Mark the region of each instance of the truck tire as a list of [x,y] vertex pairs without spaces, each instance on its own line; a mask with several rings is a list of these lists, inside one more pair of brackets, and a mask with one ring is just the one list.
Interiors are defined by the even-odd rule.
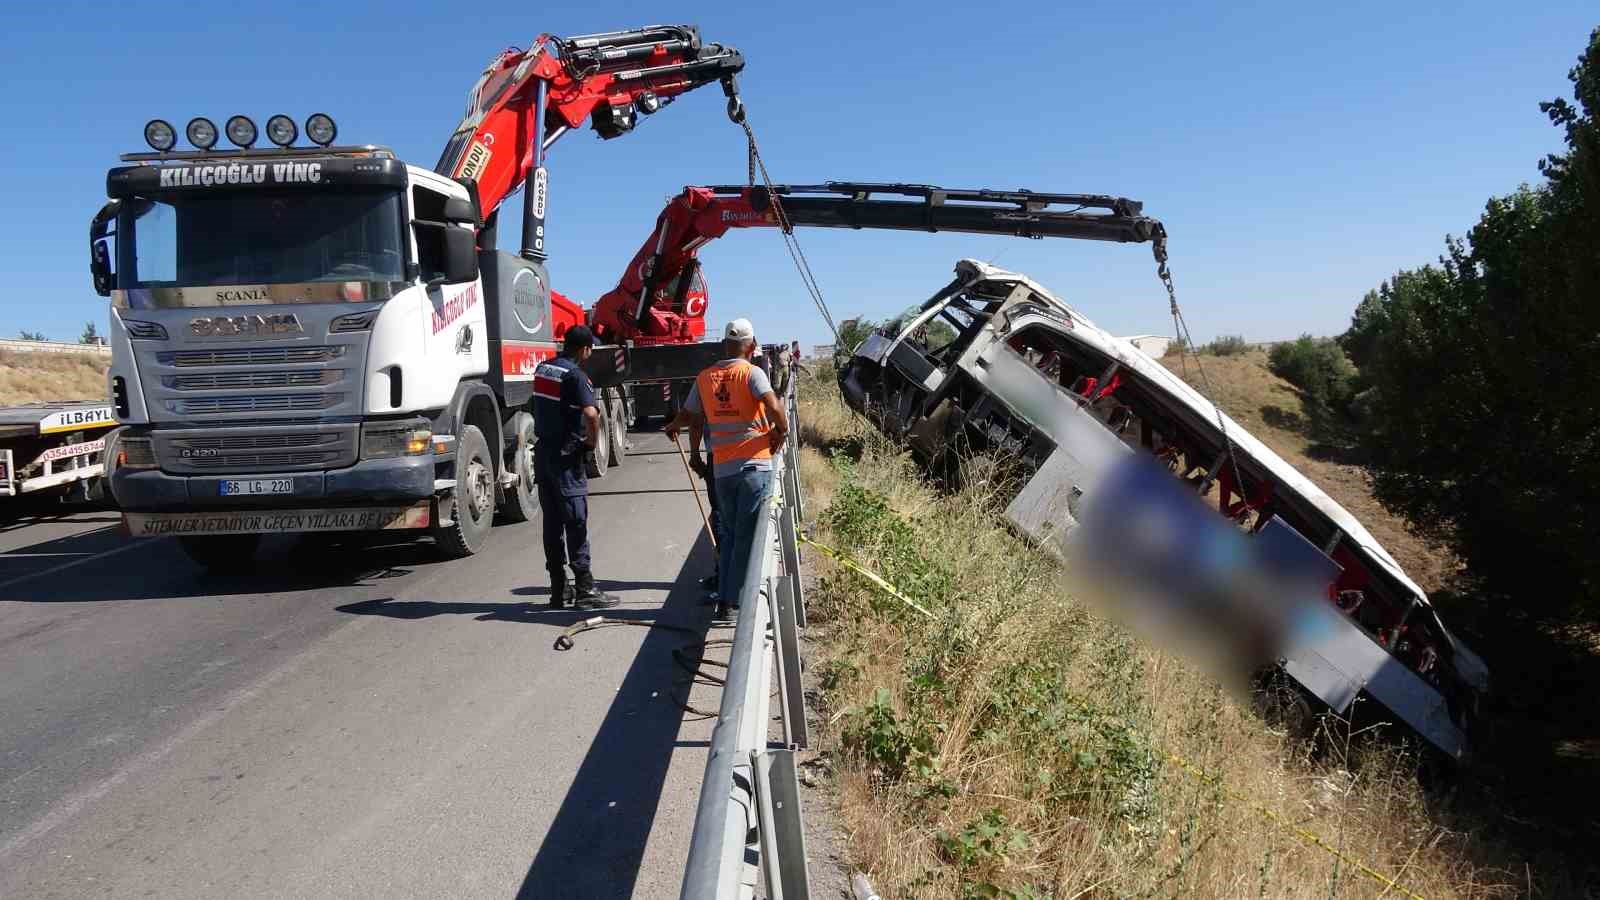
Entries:
[[608,403],[608,414],[607,419],[611,427],[610,440],[610,454],[609,465],[614,467],[622,465],[629,447],[628,434],[628,424],[629,418],[626,401],[620,389],[613,389],[613,394]]
[[495,510],[495,470],[486,439],[476,426],[465,425],[459,433],[455,463],[455,485],[452,489],[452,523],[445,526],[435,525],[432,530],[436,541],[446,557],[454,559],[473,555],[482,547],[492,526]]
[[602,478],[609,466],[611,457],[611,431],[610,420],[603,402],[600,408],[600,420],[595,450],[585,452],[585,463],[588,478]]
[[180,536],[178,540],[180,547],[190,559],[211,573],[222,574],[239,574],[254,570],[255,554],[261,540],[261,534],[239,534],[232,535]]
[[535,518],[539,512],[535,477],[534,446],[536,437],[533,417],[526,412],[519,411],[512,418],[507,430],[512,433],[514,442],[510,459],[506,464],[516,477],[516,482],[505,490],[505,503],[499,510],[502,521],[509,523],[527,522]]

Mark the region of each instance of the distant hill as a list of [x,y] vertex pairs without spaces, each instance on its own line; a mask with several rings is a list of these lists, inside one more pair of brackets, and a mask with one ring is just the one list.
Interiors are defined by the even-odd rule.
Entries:
[[0,351],[0,407],[40,401],[71,400],[105,400],[107,396],[106,375],[110,360],[108,356],[95,354]]
[[[1213,402],[1360,520],[1425,592],[1437,591],[1461,564],[1447,549],[1431,544],[1413,534],[1401,518],[1385,510],[1372,496],[1369,477],[1362,467],[1349,461],[1347,453],[1320,443],[1314,435],[1311,419],[1300,391],[1268,370],[1266,350],[1254,349],[1227,356],[1201,355],[1200,363],[1214,391]],[[1203,393],[1205,389],[1198,375],[1196,360],[1172,353],[1160,361]]]

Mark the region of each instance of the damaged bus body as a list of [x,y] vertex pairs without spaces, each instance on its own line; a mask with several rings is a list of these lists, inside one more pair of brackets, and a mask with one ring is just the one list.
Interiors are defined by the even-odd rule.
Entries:
[[863,342],[838,376],[847,402],[929,465],[944,465],[973,453],[991,453],[1019,463],[1025,474],[1005,511],[1010,524],[1058,556],[1066,553],[1081,525],[1123,527],[1103,516],[1092,523],[1094,497],[1140,452],[1172,474],[1161,478],[1215,504],[1221,520],[1206,512],[1206,523],[1232,522],[1224,531],[1255,548],[1276,545],[1313,562],[1315,635],[1276,648],[1264,665],[1291,678],[1302,707],[1317,703],[1347,715],[1359,695],[1377,703],[1447,757],[1460,762],[1470,751],[1469,733],[1489,684],[1486,665],[1446,629],[1423,592],[1352,515],[1177,376],[1129,343],[1104,332],[1028,277],[963,259],[953,281],[920,306]]

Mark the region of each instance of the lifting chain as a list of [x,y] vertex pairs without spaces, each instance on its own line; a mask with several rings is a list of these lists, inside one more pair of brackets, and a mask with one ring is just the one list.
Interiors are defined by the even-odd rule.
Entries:
[[[1158,225],[1152,237],[1152,252],[1157,265],[1157,275],[1168,295],[1170,313],[1174,322],[1175,338],[1180,343],[1180,359],[1184,376],[1187,381],[1187,356],[1193,354],[1200,380],[1201,393],[1216,411],[1218,428],[1227,452],[1226,462],[1232,470],[1235,489],[1242,494],[1246,487],[1239,470],[1234,445],[1228,431],[1224,414],[1216,400],[1215,394],[1201,363],[1200,356],[1178,305],[1174,284],[1168,263],[1167,235],[1164,226]],[[1208,479],[1218,473],[1207,472]]]
[[840,340],[839,331],[828,308],[820,288],[796,236],[762,157],[754,131],[741,106],[740,115],[736,118],[730,115],[743,130],[747,139],[748,165],[748,180],[751,187],[756,186],[756,176],[759,172],[781,234],[802,281],[813,302],[833,335],[836,343]]

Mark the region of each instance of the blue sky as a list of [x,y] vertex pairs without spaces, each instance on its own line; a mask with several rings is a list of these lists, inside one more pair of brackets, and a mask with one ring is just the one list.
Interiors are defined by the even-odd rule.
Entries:
[[[156,116],[180,125],[192,116],[333,114],[343,141],[387,144],[412,163],[430,167],[460,116],[466,91],[495,52],[545,31],[569,35],[673,20],[700,24],[707,39],[737,45],[749,60],[741,87],[776,181],[857,180],[1112,194],[1137,198],[1167,224],[1180,301],[1197,338],[1239,332],[1254,340],[1342,331],[1360,295],[1394,272],[1436,259],[1446,234],[1466,231],[1488,197],[1538,179],[1536,160],[1561,145],[1536,103],[1570,91],[1565,76],[1600,16],[1592,1],[1548,3],[1247,5],[1207,8],[1049,3],[1011,5],[709,4],[695,7],[347,2],[311,6],[214,3],[188,10],[69,2],[17,5],[8,10],[0,152],[8,215],[0,217],[0,335],[26,328],[73,340],[85,321],[107,318],[86,274],[86,229],[117,153],[142,149],[141,125]],[[624,138],[602,143],[588,131],[563,138],[551,154],[551,275],[557,289],[587,304],[614,284],[666,198],[684,185],[743,181],[743,135],[726,119],[716,86],[689,95]],[[835,316],[888,317],[944,284],[956,259],[972,255],[1031,275],[1118,334],[1172,331],[1147,246],[969,236],[803,230],[799,235]],[[766,340],[828,338],[774,231],[735,232],[701,252],[712,289],[712,322],[747,314]]]

